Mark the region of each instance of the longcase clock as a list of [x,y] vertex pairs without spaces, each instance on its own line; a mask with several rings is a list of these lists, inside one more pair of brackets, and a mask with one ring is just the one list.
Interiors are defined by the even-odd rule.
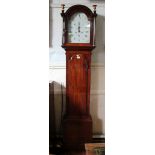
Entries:
[[96,15],[97,17],[96,10],[96,5],[93,5],[94,10],[93,12],[87,7],[83,5],[75,5],[71,7],[65,12],[64,9],[64,5],[62,5],[62,11],[61,15],[63,19],[63,27],[62,46],[66,52],[66,112],[63,118],[63,137],[65,148],[70,149],[84,148],[85,143],[91,142],[92,138],[92,119],[90,113],[90,82],[91,66],[90,68],[91,62],[91,53],[95,46],[95,33]]

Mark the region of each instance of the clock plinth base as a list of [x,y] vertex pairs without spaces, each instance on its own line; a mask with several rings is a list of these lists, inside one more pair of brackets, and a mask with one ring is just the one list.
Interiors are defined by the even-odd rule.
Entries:
[[92,142],[92,120],[91,116],[87,116],[81,117],[79,116],[75,117],[77,116],[72,117],[68,116],[63,119],[63,132],[64,148],[68,150],[73,150],[71,149],[78,150],[83,150],[85,149],[84,144],[87,143]]

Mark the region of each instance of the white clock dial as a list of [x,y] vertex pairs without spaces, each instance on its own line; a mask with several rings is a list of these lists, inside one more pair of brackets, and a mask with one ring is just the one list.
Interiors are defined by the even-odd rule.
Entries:
[[68,42],[73,43],[89,43],[90,41],[90,22],[87,17],[84,13],[77,13],[73,15],[69,21],[68,26]]

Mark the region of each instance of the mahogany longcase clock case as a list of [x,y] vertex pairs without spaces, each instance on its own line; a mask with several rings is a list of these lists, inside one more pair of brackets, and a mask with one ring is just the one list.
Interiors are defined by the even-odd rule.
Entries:
[[92,119],[90,113],[90,85],[91,63],[91,53],[95,46],[95,27],[97,14],[96,13],[96,5],[93,5],[93,12],[87,7],[83,5],[75,5],[70,7],[66,12],[64,11],[65,5],[62,5],[62,11],[61,15],[63,19],[63,25],[62,46],[66,52],[66,112],[63,118],[63,135],[64,145],[66,149],[71,149],[84,148],[85,143],[91,142],[92,138]]

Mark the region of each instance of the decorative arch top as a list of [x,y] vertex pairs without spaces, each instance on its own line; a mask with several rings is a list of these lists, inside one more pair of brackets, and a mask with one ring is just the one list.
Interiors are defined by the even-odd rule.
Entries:
[[92,17],[96,16],[96,10],[94,10],[94,13],[87,7],[83,5],[73,5],[75,6],[71,6],[64,14],[64,9],[61,15],[64,16],[70,17],[74,14],[78,12],[82,12],[86,14],[88,18],[94,18]]
[[73,15],[74,13],[78,12],[82,12],[86,14],[88,18],[89,17],[93,17],[94,15],[92,11],[87,7],[83,5],[75,5],[71,7],[66,11],[66,15],[69,17]]

